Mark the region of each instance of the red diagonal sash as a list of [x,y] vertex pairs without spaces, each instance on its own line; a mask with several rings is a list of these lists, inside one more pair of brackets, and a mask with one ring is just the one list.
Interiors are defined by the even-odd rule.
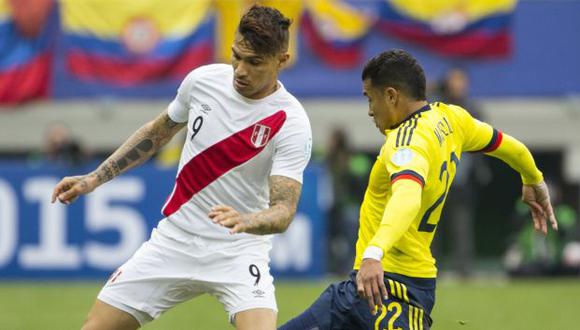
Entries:
[[[254,157],[262,151],[267,144],[279,131],[283,125],[286,119],[286,113],[281,110],[272,115],[263,119],[256,123],[218,142],[192,158],[182,169],[177,177],[173,193],[169,197],[162,211],[166,217],[176,212],[179,208],[193,197],[198,192],[232,169],[246,162]],[[256,141],[256,126],[260,131],[261,141]],[[264,136],[264,126],[269,128],[268,137]]]

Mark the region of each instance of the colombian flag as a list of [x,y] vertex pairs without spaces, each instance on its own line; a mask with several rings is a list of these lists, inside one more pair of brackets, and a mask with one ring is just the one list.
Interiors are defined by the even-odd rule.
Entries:
[[53,4],[52,0],[0,0],[0,103],[9,104],[14,104],[37,98],[46,97],[49,91],[52,55],[54,46],[53,39],[57,31],[56,24],[50,24],[56,21],[51,15]]
[[383,32],[418,44],[444,55],[467,57],[494,57],[510,55],[511,50],[511,21],[517,0],[446,0],[434,1],[412,0],[383,0],[380,7],[378,25]]
[[348,68],[359,65],[363,58],[363,42],[371,27],[370,20],[356,9],[341,1],[333,0],[313,0],[306,3],[307,11],[304,16],[302,22],[302,31],[310,48],[330,66],[341,68]]
[[68,70],[80,80],[91,82],[112,83],[116,85],[129,86],[172,78],[181,79],[194,68],[211,61],[213,57],[213,21],[210,14],[211,0],[173,0],[169,1],[147,0],[132,1],[120,0],[61,0],[61,15],[63,35],[63,44]]

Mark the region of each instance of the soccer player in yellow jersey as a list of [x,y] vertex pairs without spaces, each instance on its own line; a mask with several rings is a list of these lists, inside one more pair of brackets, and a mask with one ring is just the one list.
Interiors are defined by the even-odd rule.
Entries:
[[426,81],[423,69],[410,54],[402,50],[391,50],[374,57],[365,65],[362,75],[364,95],[368,98],[370,116],[379,130],[386,138],[370,174],[369,184],[360,211],[360,225],[353,271],[349,280],[331,285],[309,309],[280,328],[284,330],[377,329],[428,330],[432,323],[430,314],[434,304],[437,269],[430,248],[446,197],[464,152],[482,152],[502,160],[521,175],[523,186],[523,201],[529,205],[536,230],[547,233],[548,221],[553,229],[557,231],[557,224],[543,177],[528,149],[519,141],[475,119],[465,110],[458,106],[436,102],[429,104],[425,96]]

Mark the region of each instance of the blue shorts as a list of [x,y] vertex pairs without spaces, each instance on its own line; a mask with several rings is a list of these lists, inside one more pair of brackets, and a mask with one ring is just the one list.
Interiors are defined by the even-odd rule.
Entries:
[[367,300],[361,298],[357,295],[356,282],[356,271],[352,271],[348,280],[330,285],[310,307],[300,315],[281,326],[278,330],[322,330],[391,329],[412,330],[427,330],[431,327],[432,321],[430,315],[435,299],[435,279],[415,278],[392,273],[385,273],[384,281],[389,295],[387,300],[383,300],[383,307],[375,315],[371,314]]

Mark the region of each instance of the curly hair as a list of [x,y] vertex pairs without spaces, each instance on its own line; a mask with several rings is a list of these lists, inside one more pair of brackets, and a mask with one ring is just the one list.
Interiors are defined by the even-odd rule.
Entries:
[[253,5],[242,17],[238,27],[238,31],[255,52],[260,54],[269,55],[275,55],[287,51],[289,38],[289,27],[292,23],[291,20],[283,16],[277,9],[265,6]]

